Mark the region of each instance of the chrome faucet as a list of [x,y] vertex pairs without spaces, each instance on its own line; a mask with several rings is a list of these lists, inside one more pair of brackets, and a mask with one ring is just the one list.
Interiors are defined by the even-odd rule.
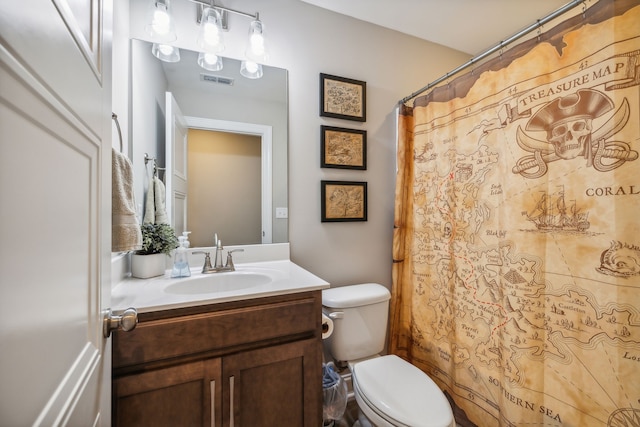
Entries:
[[222,253],[223,247],[221,241],[216,239],[215,246],[216,250],[215,253],[214,264],[214,268],[218,269],[223,268],[222,261]]
[[235,249],[227,252],[227,256],[226,265],[223,266],[222,261],[222,253],[223,247],[220,240],[217,240],[215,248],[215,257],[213,267],[211,263],[210,252],[202,251],[195,251],[191,254],[205,254],[205,259],[202,271],[203,274],[207,274],[223,272],[235,271],[235,268],[232,256],[232,252],[243,252],[245,249]]

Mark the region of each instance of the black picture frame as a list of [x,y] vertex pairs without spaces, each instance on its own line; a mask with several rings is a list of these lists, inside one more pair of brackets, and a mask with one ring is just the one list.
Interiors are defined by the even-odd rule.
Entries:
[[366,122],[366,82],[358,80],[321,73],[320,74],[320,116],[356,121]]
[[355,181],[331,181],[321,180],[321,222],[342,222],[367,221],[367,182]]
[[358,170],[367,170],[367,130],[352,129],[321,125],[321,168],[334,168]]

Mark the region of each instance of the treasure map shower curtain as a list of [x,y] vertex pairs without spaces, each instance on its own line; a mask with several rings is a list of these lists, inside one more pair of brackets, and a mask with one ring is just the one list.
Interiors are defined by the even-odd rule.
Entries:
[[640,158],[640,2],[601,0],[571,14],[485,63],[414,100],[413,107],[403,106],[399,116],[399,129],[390,350],[426,371],[455,402],[461,420],[481,426],[640,426]]

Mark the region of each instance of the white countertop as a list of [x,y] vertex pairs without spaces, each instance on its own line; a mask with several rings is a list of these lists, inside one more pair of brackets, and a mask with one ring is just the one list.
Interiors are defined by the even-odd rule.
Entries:
[[[194,268],[192,263],[191,278],[170,278],[171,270],[164,271],[166,275],[148,279],[125,278],[112,289],[112,308],[115,313],[133,306],[139,313],[242,300],[325,289],[329,287],[329,283],[302,268],[289,260],[273,260],[267,261],[235,263],[236,272],[226,272],[207,274],[201,274],[201,267]],[[194,283],[193,279],[202,280],[205,276],[232,275],[239,276],[252,273],[269,277],[270,282],[263,284],[257,284],[246,288],[240,287],[229,290],[212,287],[210,292],[181,292]]]

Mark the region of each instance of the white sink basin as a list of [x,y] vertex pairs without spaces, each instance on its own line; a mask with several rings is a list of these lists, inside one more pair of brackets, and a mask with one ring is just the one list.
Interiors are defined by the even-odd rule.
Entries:
[[266,274],[251,272],[233,271],[235,272],[215,273],[184,279],[180,279],[176,282],[168,286],[164,289],[165,293],[183,295],[207,294],[232,291],[250,288],[268,284],[273,281],[272,277]]
[[[200,270],[203,261],[202,257],[195,259],[192,264],[191,277],[185,278],[170,278],[170,269],[162,276],[146,279],[128,277],[112,287],[111,299],[113,311],[122,311],[130,307],[135,307],[139,313],[143,313],[222,303],[312,291],[328,288],[328,283],[292,262],[288,257],[288,244],[244,245],[243,257],[251,255],[250,262],[236,262],[236,271],[220,273],[202,274]],[[282,253],[278,251],[283,248],[287,250]]]

